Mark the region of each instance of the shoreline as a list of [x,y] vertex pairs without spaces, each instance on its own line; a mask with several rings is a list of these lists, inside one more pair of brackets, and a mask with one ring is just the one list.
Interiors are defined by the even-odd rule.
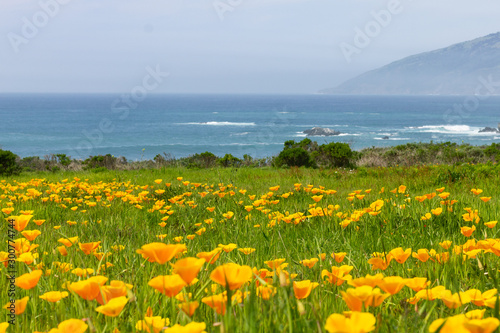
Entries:
[[[284,167],[303,166],[317,168],[338,168],[351,169],[371,167],[417,166],[442,164],[446,165],[469,164],[497,164],[500,160],[500,143],[478,146],[448,142],[442,143],[412,143],[387,147],[373,147],[355,151],[350,150],[347,144],[335,143],[321,145],[307,138],[299,142],[291,140],[286,142],[282,152],[290,148],[299,148],[304,150],[309,157],[310,154],[313,163],[299,164],[294,164],[288,160],[280,161],[281,153],[276,155],[262,158],[254,158],[249,155],[245,155],[241,158],[228,154],[219,156],[207,151],[194,154],[187,157],[176,158],[166,153],[156,155],[153,159],[129,160],[124,157],[117,157],[110,154],[89,156],[86,160],[75,159],[65,154],[49,154],[42,157],[37,156],[21,157],[12,152],[19,171],[47,171],[72,170],[76,171],[87,170],[113,170],[152,169],[170,167],[183,167],[195,169],[203,169],[219,167],[251,167],[255,168],[270,167]],[[341,149],[336,152],[331,149]]]

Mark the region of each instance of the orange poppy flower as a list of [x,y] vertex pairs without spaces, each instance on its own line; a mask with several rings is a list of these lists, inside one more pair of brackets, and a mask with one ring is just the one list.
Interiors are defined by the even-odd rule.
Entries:
[[94,251],[98,248],[101,242],[102,241],[97,241],[99,242],[81,243],[79,243],[79,246],[82,251],[87,255],[91,254]]
[[237,250],[243,253],[243,254],[248,255],[256,251],[256,249],[254,248],[240,248]]
[[426,249],[418,249],[417,252],[413,252],[412,257],[417,259],[421,261],[422,262],[427,262],[430,257],[429,251]]
[[378,283],[382,281],[383,277],[383,275],[379,273],[379,274],[374,275],[370,275],[368,274],[364,277],[358,278],[348,281],[348,284],[355,287],[365,286],[369,286],[374,287],[378,285]]
[[406,248],[408,249],[404,250],[400,247],[393,249],[389,252],[388,256],[396,260],[398,263],[403,264],[408,258],[411,254],[411,248]]
[[110,299],[116,298],[127,295],[127,291],[132,289],[134,285],[127,284],[121,281],[112,280],[109,285],[105,285],[101,287],[101,291],[98,295],[96,299],[98,303],[102,305],[107,303]]
[[237,264],[233,263],[229,263],[218,267],[211,272],[210,279],[213,281],[225,287],[227,283],[230,290],[239,289],[243,284],[251,280],[253,273],[251,267],[247,266],[241,266]]
[[179,275],[188,285],[196,278],[201,268],[206,261],[202,258],[199,259],[191,257],[186,257],[188,258],[181,259],[177,261],[172,265],[174,268],[174,273]]
[[29,299],[29,296],[27,296],[19,300],[15,300],[15,302],[14,303],[8,302],[3,308],[8,310],[15,309],[15,313],[16,315],[20,315],[23,314],[26,308],[27,303]]
[[472,234],[476,229],[476,227],[474,226],[470,227],[466,226],[459,228],[461,229],[461,233],[466,237],[470,237]]
[[316,195],[311,197],[315,202],[319,202],[323,197],[323,195]]
[[310,259],[305,259],[300,261],[300,263],[304,266],[309,268],[313,268],[314,266],[319,260],[318,258],[314,258]]
[[430,285],[430,281],[427,280],[427,278],[419,277],[414,277],[416,278],[406,279],[405,283],[407,287],[408,287],[414,291],[417,292],[426,288]]
[[182,252],[186,250],[186,246],[183,244],[171,244],[159,243],[157,242],[144,245],[139,249],[135,251],[140,254],[141,254],[143,258],[148,260],[150,262],[155,262],[161,264],[163,264],[169,261],[178,253]]
[[8,207],[6,208],[2,208],[1,211],[6,214],[9,215],[16,209],[13,207]]
[[106,282],[108,278],[101,276],[95,276],[85,280],[71,283],[68,288],[69,290],[74,292],[78,294],[78,295],[86,300],[92,300],[96,299],[99,293],[101,288]]
[[128,300],[125,296],[121,296],[121,297],[114,298],[110,300],[107,304],[97,307],[95,310],[107,316],[112,317],[117,317],[122,311],[125,306],[128,302]]
[[348,288],[346,292],[341,291],[342,297],[351,311],[361,311],[363,306],[368,307],[376,307],[380,305],[391,294],[382,294],[378,288],[374,288],[370,286],[363,286],[355,288]]
[[8,326],[9,328],[9,323],[7,322],[4,322],[0,323],[0,333],[6,333]]
[[417,292],[415,296],[416,298],[421,299],[432,301],[436,299],[439,299],[441,295],[446,289],[444,286],[436,286],[436,287],[429,289],[423,289]]
[[432,209],[431,208],[431,213],[436,216],[438,216],[442,213],[443,209],[439,207],[440,208]]
[[199,306],[199,302],[197,301],[192,301],[190,302],[184,302],[178,305],[179,308],[190,317],[191,317],[195,314],[194,313]]
[[6,219],[8,221],[12,219],[14,220],[13,225],[15,230],[16,230],[20,232],[24,230],[29,222],[33,216],[34,215],[21,215],[17,216],[11,216]]
[[37,285],[42,274],[42,270],[35,270],[30,273],[27,273],[22,275],[16,279],[16,286],[26,290],[32,289]]
[[263,262],[268,266],[268,267],[272,269],[276,269],[280,267],[281,264],[285,262],[286,259],[277,259],[273,260]]
[[490,227],[490,229],[495,227],[497,223],[497,221],[492,221],[488,222],[485,222],[484,225],[486,225],[489,229]]
[[442,248],[446,250],[449,249],[450,245],[451,247],[452,241],[446,240],[444,241],[439,243],[439,244]]
[[383,270],[387,269],[391,261],[385,258],[375,257],[368,260],[368,263],[372,265],[372,270],[380,269]]
[[42,219],[40,220],[33,220],[33,222],[39,226],[40,226],[46,221]]
[[399,276],[391,276],[387,277],[384,277],[383,280],[378,283],[378,286],[384,291],[392,295],[397,294],[406,284],[406,280],[403,278]]
[[376,319],[373,314],[364,312],[352,311],[349,316],[338,314],[333,314],[328,317],[325,325],[325,329],[330,333],[343,333],[347,332],[364,333],[373,331],[375,328]]
[[177,273],[173,275],[165,275],[156,277],[149,281],[148,284],[150,286],[169,297],[174,297],[187,285],[185,281]]
[[67,249],[64,245],[60,245],[62,246],[57,247],[58,252],[63,256],[67,256],[68,254]]
[[466,321],[463,323],[463,327],[469,331],[470,332],[493,332],[498,328],[500,324],[500,320],[497,320],[499,319],[492,317],[488,317],[490,318],[480,319],[474,319]]
[[220,248],[215,248],[215,249],[209,252],[201,252],[196,255],[196,257],[204,259],[207,263],[212,264],[216,263],[215,262],[219,257],[222,251],[222,249]]
[[168,329],[169,333],[201,333],[205,332],[206,326],[207,325],[203,322],[192,322],[184,326],[177,324],[174,325]]
[[308,297],[313,289],[315,289],[319,284],[315,282],[311,282],[310,280],[306,280],[302,281],[294,281],[293,284],[293,288],[295,296],[298,299],[303,299]]
[[220,244],[217,246],[223,250],[223,251],[227,253],[231,252],[235,249],[237,248],[237,244],[231,243],[226,245],[222,244]]
[[79,237],[77,236],[73,237],[67,238],[62,238],[58,239],[58,242],[61,243],[67,247],[71,247],[72,245],[77,243]]
[[4,265],[4,267],[8,268],[8,260],[9,260],[8,256],[9,256],[8,252],[0,251],[0,263]]
[[24,230],[24,231],[20,233],[27,239],[30,241],[32,241],[36,239],[41,233],[39,230]]
[[331,255],[334,260],[338,263],[342,263],[347,253],[345,252],[340,252],[338,253],[332,253],[332,255]]
[[[69,319],[60,323],[55,331],[58,333],[83,333],[87,330],[88,326],[83,320],[77,319]],[[53,330],[49,331],[52,332]]]
[[150,315],[152,316],[146,316],[144,319],[137,322],[135,327],[136,329],[141,331],[145,331],[149,333],[153,332],[154,333],[159,333],[164,330],[164,328],[170,324],[170,320],[167,318],[162,318],[159,316],[154,316]]
[[268,286],[258,286],[257,289],[257,296],[265,300],[269,300],[272,296],[276,294],[277,291],[276,288],[271,285],[266,285]]
[[342,285],[345,281],[352,279],[351,275],[347,274],[355,267],[352,266],[344,265],[340,267],[333,266],[331,273],[327,270],[323,270],[321,274],[322,278],[326,276],[329,283],[334,284],[338,286]]
[[226,311],[227,297],[227,296],[225,292],[224,293],[202,298],[202,302],[207,305],[213,309],[220,315],[224,315]]
[[468,212],[467,213],[462,215],[464,221],[469,222],[474,222],[477,224],[480,220],[479,213],[477,209],[475,210],[470,209],[472,208],[466,208],[464,209]]
[[493,289],[486,291],[483,294],[480,290],[474,289],[470,289],[466,291],[465,292],[470,299],[472,303],[476,305],[477,306],[481,306],[481,307],[486,305],[486,301],[492,299],[496,302],[496,297],[495,297],[498,293],[497,289]]
[[85,277],[94,273],[94,270],[90,268],[83,269],[81,268],[76,268],[72,270],[71,273],[76,275],[80,277]]
[[25,264],[29,265],[33,263],[35,258],[31,252],[27,252],[20,255],[19,256],[16,260],[16,261],[25,263]]
[[53,303],[57,302],[66,297],[69,295],[68,292],[52,291],[51,292],[47,292],[45,293],[41,296],[39,296],[39,298],[47,301]]
[[457,293],[453,293],[449,290],[446,290],[441,294],[440,299],[444,302],[445,306],[451,309],[455,309],[462,306],[463,305],[468,303],[472,300],[471,299],[467,294],[463,292]]

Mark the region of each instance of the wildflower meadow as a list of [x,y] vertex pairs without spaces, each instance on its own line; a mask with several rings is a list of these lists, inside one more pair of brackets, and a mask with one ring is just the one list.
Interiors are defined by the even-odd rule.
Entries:
[[217,168],[202,171],[183,168],[125,171],[33,173],[0,180],[0,212],[4,221],[0,226],[1,307],[0,332],[331,332],[494,332],[499,326],[500,241],[498,234],[500,179],[497,165],[467,165],[381,168],[352,170]]

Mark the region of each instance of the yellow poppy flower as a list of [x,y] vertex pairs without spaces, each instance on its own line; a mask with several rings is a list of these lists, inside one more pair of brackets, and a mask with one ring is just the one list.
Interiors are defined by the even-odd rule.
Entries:
[[128,302],[128,300],[125,296],[121,296],[121,297],[111,299],[107,304],[100,306],[95,309],[98,312],[110,317],[115,317],[119,315],[122,311],[125,306]]
[[41,296],[39,296],[39,298],[53,303],[57,302],[66,297],[69,295],[68,292],[52,291],[51,292],[47,292],[45,293]]
[[248,266],[241,266],[237,264],[233,263],[229,263],[218,267],[213,270],[210,276],[211,280],[225,287],[227,283],[229,289],[232,290],[240,288],[245,283],[250,281],[253,275],[252,269]]

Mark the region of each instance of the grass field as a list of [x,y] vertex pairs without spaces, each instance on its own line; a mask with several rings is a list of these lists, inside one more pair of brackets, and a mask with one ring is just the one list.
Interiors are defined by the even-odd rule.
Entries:
[[[496,223],[500,215],[500,170],[497,164],[481,165],[370,168],[353,171],[337,170],[219,168],[204,170],[170,168],[135,171],[75,172],[26,174],[0,181],[0,210],[6,221],[0,228],[2,286],[0,296],[2,307],[15,298],[15,321],[8,325],[10,309],[3,310],[1,332],[84,332],[429,332],[493,332],[498,327],[499,307],[498,294],[500,245]],[[9,295],[13,287],[7,277],[14,271],[16,275],[16,296]]]

